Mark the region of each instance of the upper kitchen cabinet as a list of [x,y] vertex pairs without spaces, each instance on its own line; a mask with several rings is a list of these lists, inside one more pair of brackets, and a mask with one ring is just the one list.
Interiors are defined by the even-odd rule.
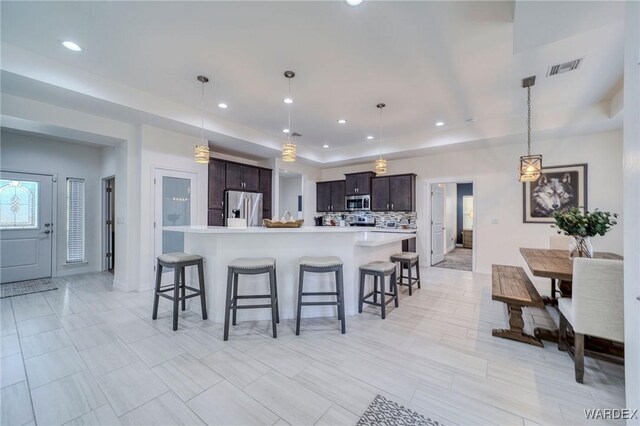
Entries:
[[227,189],[246,191],[259,192],[260,186],[260,177],[259,168],[252,166],[229,162],[226,162],[226,185]]
[[367,195],[371,193],[371,179],[375,177],[375,173],[371,172],[362,172],[360,173],[346,174],[346,196],[359,195]]
[[317,184],[316,199],[317,204],[316,209],[317,212],[336,212],[345,211],[345,193],[346,191],[345,180],[338,181],[318,182]]
[[374,211],[415,211],[416,174],[399,175],[380,177],[374,177],[371,182],[371,209]]
[[224,205],[224,192],[226,187],[225,178],[225,161],[211,158],[208,167],[208,209],[223,209]]
[[[263,195],[263,210],[268,211],[272,211],[272,170],[268,169],[260,168],[259,171],[259,190]],[[263,217],[265,216],[263,213]],[[270,218],[271,216],[267,217]]]

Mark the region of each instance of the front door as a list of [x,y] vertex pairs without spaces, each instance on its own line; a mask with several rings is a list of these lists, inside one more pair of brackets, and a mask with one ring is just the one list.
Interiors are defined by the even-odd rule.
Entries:
[[431,265],[434,265],[444,260],[444,229],[445,201],[444,188],[440,185],[432,185],[431,208],[431,250],[432,254]]
[[[193,173],[167,170],[163,169],[155,169],[155,218],[154,222],[155,246],[155,257],[165,253],[178,252],[184,252],[184,233],[164,230],[163,227],[170,226],[188,226],[196,223],[195,197],[191,196],[196,187],[196,175]],[[173,269],[163,268],[162,283],[173,283]]]
[[52,208],[53,178],[49,175],[43,175],[8,172],[0,172],[0,253],[0,282],[4,283],[50,277],[52,273],[52,245],[53,237]]

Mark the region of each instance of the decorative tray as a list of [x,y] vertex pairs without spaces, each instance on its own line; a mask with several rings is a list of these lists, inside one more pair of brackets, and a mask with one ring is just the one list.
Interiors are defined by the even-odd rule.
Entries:
[[303,224],[304,220],[298,220],[291,222],[273,221],[269,219],[263,219],[263,226],[267,228],[300,228]]

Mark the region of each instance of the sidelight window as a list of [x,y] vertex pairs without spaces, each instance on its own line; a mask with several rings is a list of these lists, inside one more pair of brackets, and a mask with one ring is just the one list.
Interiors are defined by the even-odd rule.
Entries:
[[66,182],[67,198],[67,263],[81,263],[85,261],[85,183],[84,179],[74,178],[67,178]]

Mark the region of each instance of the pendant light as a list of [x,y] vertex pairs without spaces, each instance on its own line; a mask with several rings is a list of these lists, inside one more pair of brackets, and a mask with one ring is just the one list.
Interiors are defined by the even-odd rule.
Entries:
[[380,148],[379,159],[375,160],[374,171],[378,174],[383,174],[387,173],[387,162],[382,156],[382,109],[386,106],[383,102],[376,105],[380,112],[379,127],[379,132]]
[[208,141],[205,141],[204,134],[204,116],[205,112],[204,93],[204,85],[209,82],[208,77],[202,75],[198,75],[197,80],[202,83],[201,100],[201,107],[202,111],[201,120],[201,143],[195,147],[195,159],[196,163],[205,164],[209,163],[210,155],[210,150],[208,145]]
[[519,178],[519,182],[530,182],[538,180],[542,173],[542,155],[531,155],[531,88],[535,83],[535,76],[522,79],[522,87],[527,89],[527,155],[520,157]]
[[[285,101],[287,105],[288,111],[287,141],[282,147],[282,160],[286,162],[296,162],[296,145],[291,140],[292,134],[293,132],[291,128],[291,106],[293,102],[289,102]],[[287,100],[291,100],[291,80],[296,74],[292,71],[285,71],[284,75],[288,80],[288,95]]]

